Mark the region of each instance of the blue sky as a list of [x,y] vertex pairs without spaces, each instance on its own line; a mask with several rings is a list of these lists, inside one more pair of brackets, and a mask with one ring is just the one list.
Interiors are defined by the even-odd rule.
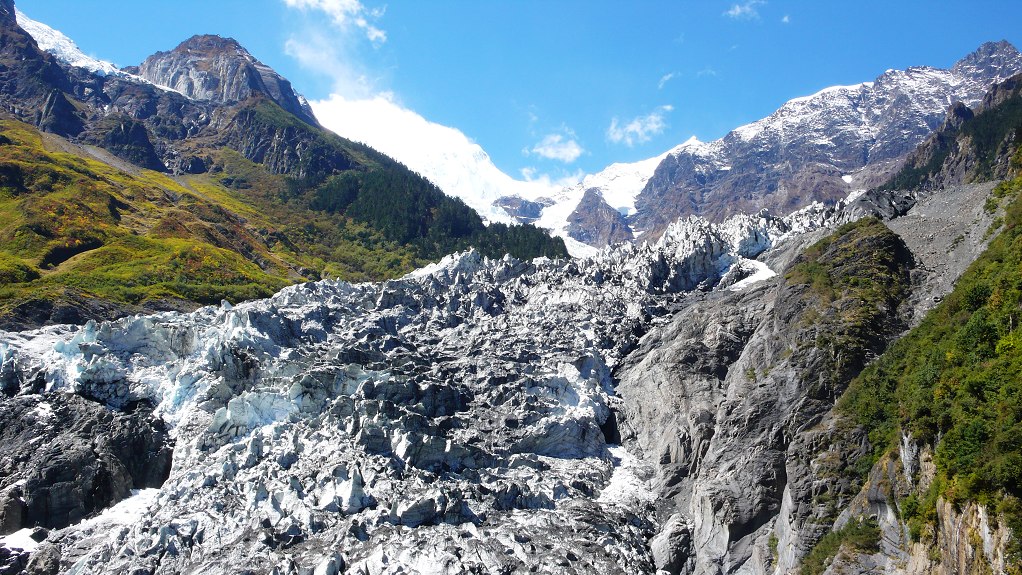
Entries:
[[1022,1],[937,2],[933,1],[686,1],[522,0],[511,1],[333,0],[186,0],[150,2],[119,0],[17,0],[17,6],[29,16],[66,33],[88,54],[122,65],[137,64],[152,52],[170,49],[194,33],[215,33],[236,38],[257,57],[290,79],[309,99],[320,100],[336,93],[352,99],[382,94],[433,122],[457,128],[483,147],[501,170],[519,179],[523,173],[560,177],[597,171],[615,161],[635,161],[656,155],[694,136],[705,141],[720,137],[730,129],[765,116],[787,100],[832,85],[869,81],[886,69],[920,65],[947,67],[985,41],[1006,39],[1022,47]]

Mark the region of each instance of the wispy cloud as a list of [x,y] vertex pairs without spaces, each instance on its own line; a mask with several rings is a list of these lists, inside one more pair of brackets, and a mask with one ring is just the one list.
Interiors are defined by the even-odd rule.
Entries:
[[285,42],[285,53],[294,58],[305,68],[319,73],[330,79],[332,83],[331,89],[335,92],[350,97],[369,97],[378,94],[376,83],[365,70],[358,59],[351,56],[354,51],[347,43],[315,28],[308,28],[299,35],[292,36]]
[[665,85],[676,76],[676,73],[670,71],[670,73],[663,75],[660,79],[658,83],[658,90],[662,90]]
[[734,19],[751,20],[759,18],[758,6],[765,4],[765,0],[747,0],[745,3],[732,5],[723,15]]
[[527,183],[540,185],[555,191],[571,186],[579,182],[585,177],[585,173],[580,169],[573,172],[562,172],[556,175],[552,175],[547,173],[541,173],[537,168],[530,166],[519,169],[520,175]]
[[659,107],[648,115],[638,117],[624,123],[616,117],[612,119],[606,133],[607,140],[617,144],[623,144],[629,147],[649,141],[654,136],[663,132],[667,128],[666,115],[673,110],[672,106],[667,105]]
[[377,95],[382,91],[376,85],[380,79],[367,71],[361,56],[367,44],[378,47],[387,40],[386,32],[375,25],[384,14],[382,8],[368,8],[358,0],[280,0],[288,7],[307,15],[299,29],[294,30],[285,44],[285,53],[294,58],[305,68],[319,73],[332,80],[332,91],[350,98],[365,98]]
[[791,20],[789,15],[785,15],[781,18],[781,22],[784,24],[788,24],[792,21]]
[[573,138],[566,138],[560,134],[547,134],[541,141],[525,152],[535,154],[543,158],[560,161],[566,163],[571,163],[578,159],[585,151]]
[[714,77],[719,74],[714,69],[710,67],[706,67],[696,73],[697,77]]
[[376,26],[373,22],[380,19],[384,13],[384,8],[367,9],[359,0],[283,0],[288,7],[295,8],[305,11],[321,11],[327,15],[334,26],[342,31],[354,27],[362,31],[371,42],[377,45],[386,42],[387,36],[385,31]]

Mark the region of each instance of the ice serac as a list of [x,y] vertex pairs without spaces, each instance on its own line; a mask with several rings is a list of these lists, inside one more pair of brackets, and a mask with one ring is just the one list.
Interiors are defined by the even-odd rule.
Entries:
[[292,88],[290,82],[256,59],[233,39],[212,35],[197,35],[185,41],[171,51],[157,53],[147,58],[138,68],[137,74],[149,82],[173,89],[192,99],[228,104],[241,102],[254,95],[263,95],[270,98],[285,110],[313,125],[319,125],[307,101]]

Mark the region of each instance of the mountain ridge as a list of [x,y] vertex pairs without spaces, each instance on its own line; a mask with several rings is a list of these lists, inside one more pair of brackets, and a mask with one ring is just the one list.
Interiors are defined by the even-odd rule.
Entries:
[[315,127],[320,125],[307,101],[291,87],[290,82],[256,59],[234,39],[206,34],[190,37],[172,50],[153,54],[138,66],[127,70],[154,84],[167,87],[178,92],[191,99],[227,104],[241,102],[255,93],[265,94],[285,110]]
[[[736,128],[721,138],[704,144],[694,138],[667,152],[652,171],[642,170],[642,187],[612,193],[626,200],[607,201],[624,207],[633,236],[656,235],[668,222],[685,215],[697,213],[717,220],[732,213],[755,212],[765,208],[777,213],[786,213],[817,200],[833,203],[855,190],[879,185],[902,158],[943,122],[948,108],[958,99],[976,105],[991,85],[1022,70],[1022,55],[1008,41],[986,42],[946,70],[923,66],[886,71],[871,82],[825,88],[812,95],[791,99],[766,118]],[[586,191],[576,186],[543,203],[553,204],[545,221],[542,216],[537,220],[550,229],[565,231],[566,221]],[[586,238],[606,236],[597,230],[586,230]],[[573,219],[587,219],[580,212]],[[523,198],[535,202],[541,198]]]

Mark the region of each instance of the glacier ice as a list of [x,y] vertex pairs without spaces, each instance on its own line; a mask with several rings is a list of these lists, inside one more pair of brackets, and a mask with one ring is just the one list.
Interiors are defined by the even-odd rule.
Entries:
[[745,286],[772,273],[756,256],[788,238],[838,221],[836,210],[816,205],[782,219],[762,213],[715,224],[696,218],[681,219],[652,244],[616,246],[579,260],[490,260],[473,251],[459,253],[393,281],[361,284],[327,281],[294,285],[265,300],[206,307],[189,314],[170,312],[72,328],[67,326],[0,335],[0,378],[24,386],[43,379],[47,393],[77,393],[117,409],[147,401],[170,426],[176,442],[171,476],[157,493],[146,493],[145,510],[134,522],[88,521],[51,535],[44,546],[55,546],[75,574],[143,568],[156,573],[225,568],[283,572],[306,569],[395,573],[433,564],[440,573],[494,572],[503,566],[559,573],[568,563],[585,572],[652,572],[654,560],[647,542],[655,533],[655,504],[643,482],[650,472],[624,449],[613,444],[615,398],[612,369],[648,329],[691,291]]

